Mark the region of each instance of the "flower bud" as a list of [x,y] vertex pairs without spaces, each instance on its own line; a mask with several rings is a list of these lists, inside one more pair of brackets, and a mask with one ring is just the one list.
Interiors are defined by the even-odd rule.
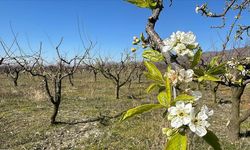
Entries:
[[142,45],[143,50],[144,49],[148,47],[147,46],[144,42]]
[[131,48],[132,53],[133,52],[136,52],[137,49],[135,48]]

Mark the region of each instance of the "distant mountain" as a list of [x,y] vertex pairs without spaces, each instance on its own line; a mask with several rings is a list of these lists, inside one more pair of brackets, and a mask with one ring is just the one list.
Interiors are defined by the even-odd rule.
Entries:
[[213,51],[203,52],[202,59],[205,61],[210,61],[213,57],[218,56],[222,57],[224,61],[225,60],[228,60],[232,58],[243,58],[250,57],[250,46],[246,46],[246,47],[229,50],[221,51]]

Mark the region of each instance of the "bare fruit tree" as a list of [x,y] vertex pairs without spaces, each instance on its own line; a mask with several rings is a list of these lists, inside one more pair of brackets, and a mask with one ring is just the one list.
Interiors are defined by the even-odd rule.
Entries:
[[[90,64],[92,65],[87,65],[86,68],[87,71],[89,71],[89,73],[93,73],[94,77],[94,80],[96,83],[97,79],[97,74],[99,73],[98,68],[94,65],[96,64]],[[90,61],[89,64],[91,63]]]
[[16,63],[16,65],[14,64],[12,65],[8,63],[7,65],[5,62],[4,67],[5,67],[4,70],[5,74],[12,80],[15,87],[18,86],[18,82],[17,82],[19,78],[21,72],[25,70],[24,69],[18,65]]
[[[246,86],[250,81],[249,74],[245,73],[242,74],[242,70],[243,71],[249,70],[249,66],[250,62],[246,58],[247,54],[241,54],[244,53],[249,53],[249,47],[245,47],[243,51],[236,50],[237,54],[238,55],[225,55],[228,44],[231,42],[229,41],[243,40],[245,37],[250,36],[250,24],[241,24],[240,21],[249,12],[250,4],[249,0],[232,0],[228,1],[225,1],[225,5],[221,12],[217,13],[212,11],[208,4],[203,4],[196,7],[196,12],[200,14],[209,18],[221,18],[222,22],[221,25],[214,26],[211,28],[218,28],[223,29],[228,27],[228,31],[222,46],[222,51],[220,54],[225,60],[221,59],[221,62],[228,61],[228,69],[230,71],[223,75],[224,77],[224,81],[220,81],[219,83],[230,87],[231,91],[231,98],[232,104],[230,116],[230,119],[228,123],[228,134],[232,141],[239,139],[240,135],[240,124],[246,120],[250,115],[250,110],[246,110],[240,117],[240,107],[241,97],[243,94]],[[231,22],[226,19],[230,17],[230,13],[236,14]],[[235,80],[242,80],[239,82]],[[231,56],[231,58],[226,57]]]
[[[214,57],[205,65],[203,64],[201,68],[208,71],[211,66],[211,64],[217,68],[220,66],[224,68],[224,72],[223,70],[214,69],[214,71],[219,72],[220,72],[220,74],[218,78],[221,78],[217,81],[215,81],[215,85],[217,85],[212,88],[213,89],[214,99],[216,102],[216,94],[219,85],[223,85],[229,87],[231,91],[231,97],[230,101],[232,102],[232,105],[230,109],[230,117],[227,124],[228,130],[228,134],[231,140],[234,141],[239,139],[240,137],[240,126],[250,115],[250,109],[246,110],[241,110],[240,106],[241,100],[242,95],[243,95],[247,85],[248,84],[250,83],[250,56],[249,58],[250,46],[246,46],[242,48],[237,48],[233,50],[223,52]],[[239,114],[243,111],[242,115]]]
[[0,61],[0,65],[2,65],[4,58],[1,58]]
[[135,57],[128,54],[122,54],[120,61],[116,62],[108,58],[104,59],[100,57],[95,61],[95,65],[92,65],[92,67],[97,69],[105,78],[111,80],[115,87],[116,98],[119,99],[120,97],[120,89],[129,82],[131,78],[137,67],[137,63],[135,61]]
[[[42,43],[40,43],[39,49],[37,53],[30,55],[22,55],[18,56],[10,55],[11,49],[2,41],[1,40],[1,44],[6,53],[8,53],[9,57],[12,59],[27,72],[29,72],[32,76],[39,77],[41,78],[48,97],[50,101],[53,105],[53,112],[51,118],[51,124],[55,124],[59,122],[56,121],[56,117],[58,113],[62,98],[62,86],[63,82],[66,77],[72,77],[72,76],[77,70],[77,69],[89,53],[89,51],[95,46],[91,43],[87,48],[84,49],[83,55],[77,55],[70,59],[66,59],[68,58],[62,56],[60,52],[60,47],[63,41],[62,37],[59,43],[55,48],[57,57],[56,61],[52,63],[54,64],[49,64],[46,59],[43,58],[41,53],[42,49]],[[15,37],[15,41],[16,45],[20,48],[20,46]]]
[[144,71],[146,71],[146,69],[143,63],[144,62],[138,62],[138,65],[136,70],[135,75],[138,80],[138,83],[141,83],[141,81]]
[[[212,28],[220,28],[220,29],[229,27],[225,40],[222,46],[223,46],[223,50],[226,50],[228,44],[232,38],[233,36],[236,40],[239,39],[243,39],[244,35],[249,36],[250,36],[250,25],[246,24],[242,25],[240,22],[240,19],[245,17],[241,17],[245,15],[247,17],[246,13],[249,13],[250,1],[248,0],[231,0],[229,1],[225,0],[225,5],[223,9],[222,7],[222,12],[216,13],[211,10],[207,3],[201,5],[196,7],[196,13],[199,13],[204,16],[211,18],[221,18],[222,22],[221,25],[212,26]],[[230,22],[226,19],[230,17],[229,13],[232,13],[237,14],[234,17],[232,22]],[[235,31],[235,35],[234,33]]]
[[[230,58],[227,62],[227,73],[222,76],[222,80],[217,83],[230,87],[231,91],[231,100],[232,104],[230,112],[230,118],[228,124],[229,137],[230,137],[232,141],[237,140],[240,138],[240,126],[250,115],[250,109],[246,110],[241,110],[240,106],[241,100],[242,95],[243,95],[247,85],[248,84],[250,83],[250,57],[247,57],[247,53],[250,52],[250,47],[244,47],[246,48],[236,49],[235,51],[231,56],[231,60]],[[239,112],[243,111],[242,115],[240,115],[241,113]]]

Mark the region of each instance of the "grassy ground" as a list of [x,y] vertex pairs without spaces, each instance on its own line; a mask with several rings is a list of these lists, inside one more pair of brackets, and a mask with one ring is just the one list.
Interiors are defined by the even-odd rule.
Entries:
[[[132,118],[122,123],[119,122],[119,118],[100,123],[99,122],[70,124],[62,124],[51,127],[49,119],[53,109],[44,92],[40,79],[22,75],[18,87],[14,87],[11,81],[1,74],[0,79],[0,149],[88,149],[146,149],[162,149],[165,142],[165,137],[161,132],[161,128],[166,126],[166,121],[162,117],[163,110],[158,110],[146,113],[146,114]],[[88,118],[94,118],[102,115],[113,116],[125,110],[139,105],[143,103],[148,103],[156,100],[155,95],[146,95],[144,91],[145,87],[149,84],[145,81],[140,84],[134,82],[130,88],[125,86],[121,90],[121,99],[115,99],[114,88],[111,82],[99,76],[98,81],[94,83],[92,74],[77,74],[74,79],[74,86],[72,87],[67,80],[63,86],[63,98],[57,120],[67,123],[81,121]],[[226,135],[226,124],[228,120],[230,104],[213,105],[212,95],[208,90],[204,89],[202,103],[205,103],[214,109],[215,113],[211,120],[211,128],[218,136],[221,140],[224,149],[228,150],[243,149],[250,149],[250,138],[243,138],[238,142],[230,143]],[[194,137],[195,144],[194,149],[209,149],[209,147],[205,142],[198,138]],[[219,99],[227,100],[230,94],[230,90],[222,86],[218,95]],[[242,108],[249,108],[250,88],[248,88],[243,96]],[[242,133],[250,129],[250,122],[248,119],[242,126]]]

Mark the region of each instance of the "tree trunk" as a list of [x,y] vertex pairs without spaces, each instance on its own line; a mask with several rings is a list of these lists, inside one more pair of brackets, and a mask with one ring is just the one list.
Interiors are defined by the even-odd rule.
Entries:
[[72,80],[73,78],[73,74],[72,77],[70,74],[69,77],[69,81],[72,87],[73,85],[74,87],[74,84]]
[[19,86],[18,85],[17,81],[18,81],[19,76],[19,72],[15,72],[12,76],[11,74],[11,77],[13,81],[15,87]]
[[215,105],[217,102],[217,92],[219,85],[218,83],[213,89],[213,99]]
[[17,82],[17,78],[16,77],[13,81],[15,87],[19,86],[18,85]]
[[138,81],[138,83],[141,83],[141,78],[143,74],[139,74]]
[[55,82],[54,85],[55,83],[54,87],[55,85],[55,94],[54,98],[55,98],[53,105],[54,105],[53,113],[51,117],[51,124],[55,124],[57,123],[56,121],[56,117],[58,113],[60,104],[61,102],[61,79],[53,81]]
[[59,107],[60,103],[56,103],[52,105],[54,106],[53,110],[53,113],[51,117],[51,124],[56,124],[57,122],[56,121],[56,117],[58,113],[59,109]]
[[94,80],[96,83],[97,79],[97,72],[94,72]]
[[120,86],[118,85],[116,85],[116,99],[119,99]]
[[241,97],[244,91],[245,86],[240,86],[242,87],[231,87],[232,96],[231,99],[232,103],[230,115],[230,121],[228,126],[229,132],[228,130],[229,136],[232,142],[233,141],[238,140],[240,137],[240,107],[240,103]]

